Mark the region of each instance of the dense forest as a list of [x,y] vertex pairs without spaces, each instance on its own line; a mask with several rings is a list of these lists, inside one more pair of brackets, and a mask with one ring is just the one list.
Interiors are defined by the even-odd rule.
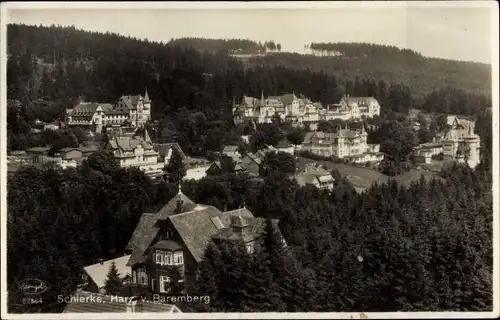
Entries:
[[[373,96],[381,103],[383,112],[407,113],[410,108],[419,108],[428,111],[476,116],[491,106],[491,97],[472,93],[467,85],[450,88],[438,89],[441,85],[426,80],[426,72],[419,72],[422,80],[435,89],[426,95],[415,96],[415,90],[408,85],[387,81],[351,76],[361,69],[354,67],[347,74],[334,74],[295,67],[301,61],[293,61],[285,66],[262,65],[249,68],[224,53],[201,52],[192,48],[183,48],[176,45],[156,43],[125,37],[112,33],[102,34],[78,30],[72,27],[8,25],[8,57],[7,70],[8,106],[8,134],[9,148],[15,150],[18,145],[40,146],[40,138],[30,133],[30,123],[34,120],[51,121],[62,118],[66,108],[71,108],[79,100],[114,103],[122,94],[143,94],[146,88],[153,101],[152,116],[155,121],[156,139],[167,142],[178,141],[187,154],[198,154],[210,150],[219,150],[222,144],[239,143],[232,123],[231,106],[233,101],[238,101],[244,95],[259,97],[263,91],[265,95],[277,95],[294,91],[325,105],[339,102],[344,94],[355,96]],[[455,79],[476,79],[472,71],[465,77],[449,77]],[[398,70],[411,74],[413,69],[398,66]],[[441,75],[447,75],[446,70],[437,68]],[[363,75],[371,73],[367,67]],[[386,66],[389,71],[395,64]]]
[[470,62],[466,62],[424,57],[414,51],[387,46],[360,43],[346,43],[316,44],[312,43],[310,47],[313,52],[321,53],[340,54],[336,56],[324,56],[304,55],[293,53],[284,53],[260,57],[251,58],[247,63],[248,66],[283,66],[314,71],[322,71],[330,75],[334,75],[345,80],[352,80],[356,78],[382,80],[388,83],[397,83],[409,86],[414,96],[421,105],[423,97],[436,89],[443,89],[447,87],[453,87],[470,93],[491,95],[491,66],[486,64]]
[[[7,99],[8,148],[81,142],[85,139],[79,131],[29,133],[32,120],[54,121],[79,100],[114,102],[123,94],[143,94],[146,87],[153,102],[153,123],[148,126],[155,141],[177,141],[187,154],[204,154],[208,151],[218,151],[223,144],[239,143],[241,133],[232,123],[231,104],[243,96],[277,95],[293,91],[325,104],[337,103],[344,94],[374,96],[381,102],[383,112],[376,132],[369,131],[369,139],[390,150],[392,143],[413,143],[417,139],[428,139],[425,134],[411,132],[405,116],[411,107],[426,111],[469,115],[477,120],[476,129],[481,137],[484,159],[475,170],[459,165],[444,168],[439,179],[428,181],[423,179],[406,188],[391,180],[386,184],[375,186],[358,195],[345,180],[334,172],[337,183],[332,193],[321,192],[311,186],[301,187],[286,177],[274,159],[268,159],[264,179],[259,181],[242,174],[228,173],[183,183],[183,192],[197,202],[230,209],[239,207],[242,202],[257,216],[280,219],[280,228],[288,243],[286,250],[275,243],[272,228],[266,230],[266,245],[252,257],[237,248],[209,248],[201,269],[197,289],[199,294],[211,294],[213,303],[207,309],[202,306],[181,306],[202,311],[270,311],[275,306],[282,311],[389,311],[492,310],[492,246],[491,99],[489,95],[489,75],[484,66],[423,58],[421,65],[400,65],[389,58],[356,64],[349,62],[330,63],[328,58],[278,55],[283,63],[267,62],[251,68],[224,53],[145,41],[112,34],[100,34],[68,28],[8,25]],[[121,255],[142,213],[154,212],[177,192],[178,169],[166,168],[164,181],[154,183],[138,170],[117,169],[107,154],[95,153],[77,169],[26,168],[12,175],[8,180],[7,260],[10,310],[16,312],[59,312],[65,306],[57,303],[57,294],[71,294],[80,281],[79,274],[83,266]],[[49,286],[43,305],[21,306],[17,284],[28,277],[41,279]],[[275,143],[284,137],[285,124],[271,123],[250,130],[252,147]],[[290,130],[285,136],[291,141],[300,139],[303,133]]]
[[281,44],[273,41],[257,42],[245,39],[230,39],[226,40],[218,39],[192,38],[181,38],[177,39],[173,39],[167,43],[171,45],[186,49],[195,49],[203,52],[205,51],[213,53],[223,53],[228,54],[232,53],[247,54],[256,54],[270,52],[281,51]]
[[312,43],[308,46],[311,50],[319,52],[336,52],[344,56],[352,58],[364,58],[365,56],[374,57],[388,57],[386,56],[396,57],[400,59],[405,59],[409,60],[408,62],[423,58],[422,55],[412,50],[406,49],[401,49],[395,46],[388,46],[365,43]]
[[[210,306],[180,305],[186,311],[391,311],[492,310],[492,175],[488,165],[482,164],[475,170],[458,165],[443,169],[440,180],[427,181],[423,179],[406,188],[391,180],[388,184],[376,185],[363,194],[358,194],[339,176],[332,193],[322,192],[311,186],[300,187],[281,172],[279,167],[269,166],[263,181],[252,180],[245,174],[229,173],[206,177],[198,181],[183,182],[183,192],[197,202],[230,209],[239,207],[243,201],[256,216],[280,219],[280,228],[288,243],[286,250],[270,240],[253,258],[237,248],[208,248],[196,288],[198,294],[212,296]],[[154,212],[177,192],[177,184],[166,180],[156,185],[139,170],[117,169],[107,154],[94,154],[80,168],[63,170],[27,168],[15,174],[8,182],[8,220],[7,257],[10,310],[14,312],[60,312],[64,306],[56,301],[57,294],[70,294],[80,282],[79,272],[83,266],[124,254],[126,244],[143,212]],[[50,288],[43,296],[43,305],[21,305],[16,284],[28,277],[42,279]]]

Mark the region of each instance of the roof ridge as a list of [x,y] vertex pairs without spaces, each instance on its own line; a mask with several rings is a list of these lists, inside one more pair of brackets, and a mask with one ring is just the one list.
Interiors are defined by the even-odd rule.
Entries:
[[209,205],[206,206],[208,207],[201,209],[203,210],[192,210],[168,216],[167,218],[176,217],[184,216],[185,215],[189,213],[196,212],[201,212],[206,210],[210,208],[213,208],[219,211],[216,207]]

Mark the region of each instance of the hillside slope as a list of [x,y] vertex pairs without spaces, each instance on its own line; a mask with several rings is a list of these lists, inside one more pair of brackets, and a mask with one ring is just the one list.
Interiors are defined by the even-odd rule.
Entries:
[[336,44],[311,44],[311,54],[276,53],[262,57],[255,57],[247,61],[248,66],[284,66],[292,68],[308,69],[314,71],[322,71],[343,78],[352,80],[356,78],[382,80],[389,83],[395,82],[401,84],[408,85],[412,90],[414,97],[422,96],[435,90],[450,87],[461,89],[469,93],[491,95],[491,66],[483,63],[466,62],[425,57],[411,50],[404,50],[393,47],[369,44],[351,43],[340,43]]
[[[202,112],[210,119],[231,119],[231,104],[244,96],[277,95],[294,92],[325,104],[337,103],[345,93],[354,96],[373,96],[381,103],[383,111],[408,112],[409,108],[420,108],[426,111],[473,115],[492,105],[487,96],[473,92],[489,92],[487,72],[481,73],[481,66],[475,69],[473,64],[417,57],[413,60],[401,57],[409,53],[390,49],[385,55],[384,48],[370,49],[371,58],[360,58],[359,49],[346,51],[352,58],[321,57],[279,53],[279,45],[271,41],[261,44],[246,40],[184,39],[165,44],[136,39],[111,33],[99,33],[58,26],[45,27],[9,24],[7,30],[8,57],[7,66],[7,98],[21,101],[26,119],[38,118],[47,122],[59,116],[81,98],[89,101],[114,102],[123,94],[143,94],[146,87],[153,100],[153,118],[170,117],[183,107],[192,112]],[[260,48],[266,47],[275,53],[258,58],[250,58],[246,64],[227,54],[236,47],[246,51]]]

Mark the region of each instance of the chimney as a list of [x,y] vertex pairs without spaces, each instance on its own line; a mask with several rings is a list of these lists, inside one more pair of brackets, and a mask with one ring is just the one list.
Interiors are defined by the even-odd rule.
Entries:
[[223,212],[226,212],[227,210],[227,203],[224,204]]
[[182,200],[178,200],[176,204],[176,213],[182,213],[182,208],[183,202]]
[[248,225],[247,221],[241,216],[233,215],[235,216],[231,216],[231,226],[234,233],[241,233],[243,228],[247,227]]

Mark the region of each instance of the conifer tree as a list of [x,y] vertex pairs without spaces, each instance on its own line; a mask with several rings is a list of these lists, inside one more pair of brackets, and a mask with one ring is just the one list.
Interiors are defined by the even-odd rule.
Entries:
[[164,173],[162,177],[163,180],[172,183],[177,183],[182,180],[182,179],[186,174],[186,169],[184,164],[180,153],[177,149],[173,149],[173,152],[169,161],[167,165],[163,169]]
[[244,311],[261,312],[279,312],[284,311],[285,305],[282,301],[278,284],[274,281],[273,276],[269,267],[270,261],[266,255],[257,255],[250,261],[250,273],[248,274],[242,287],[246,295],[246,300],[244,303]]
[[[198,268],[197,274],[197,278],[194,291],[200,296],[209,296],[212,302],[218,300],[218,294],[219,290],[218,285],[219,277],[223,275],[221,273],[222,265],[221,254],[218,247],[213,244],[209,244],[205,252],[203,259]],[[196,305],[197,312],[207,312],[214,311],[210,304],[201,303]]]
[[120,277],[120,275],[116,267],[116,265],[114,261],[113,261],[110,266],[106,281],[105,282],[105,286],[104,288],[106,292],[106,294],[113,295],[119,295],[122,291],[123,287],[123,283]]
[[248,309],[244,307],[248,298],[248,291],[245,285],[245,280],[251,272],[251,257],[243,243],[237,242],[224,242],[219,245],[221,262],[220,266],[215,273],[218,293],[216,298],[211,305],[212,310],[220,312],[243,312]]

